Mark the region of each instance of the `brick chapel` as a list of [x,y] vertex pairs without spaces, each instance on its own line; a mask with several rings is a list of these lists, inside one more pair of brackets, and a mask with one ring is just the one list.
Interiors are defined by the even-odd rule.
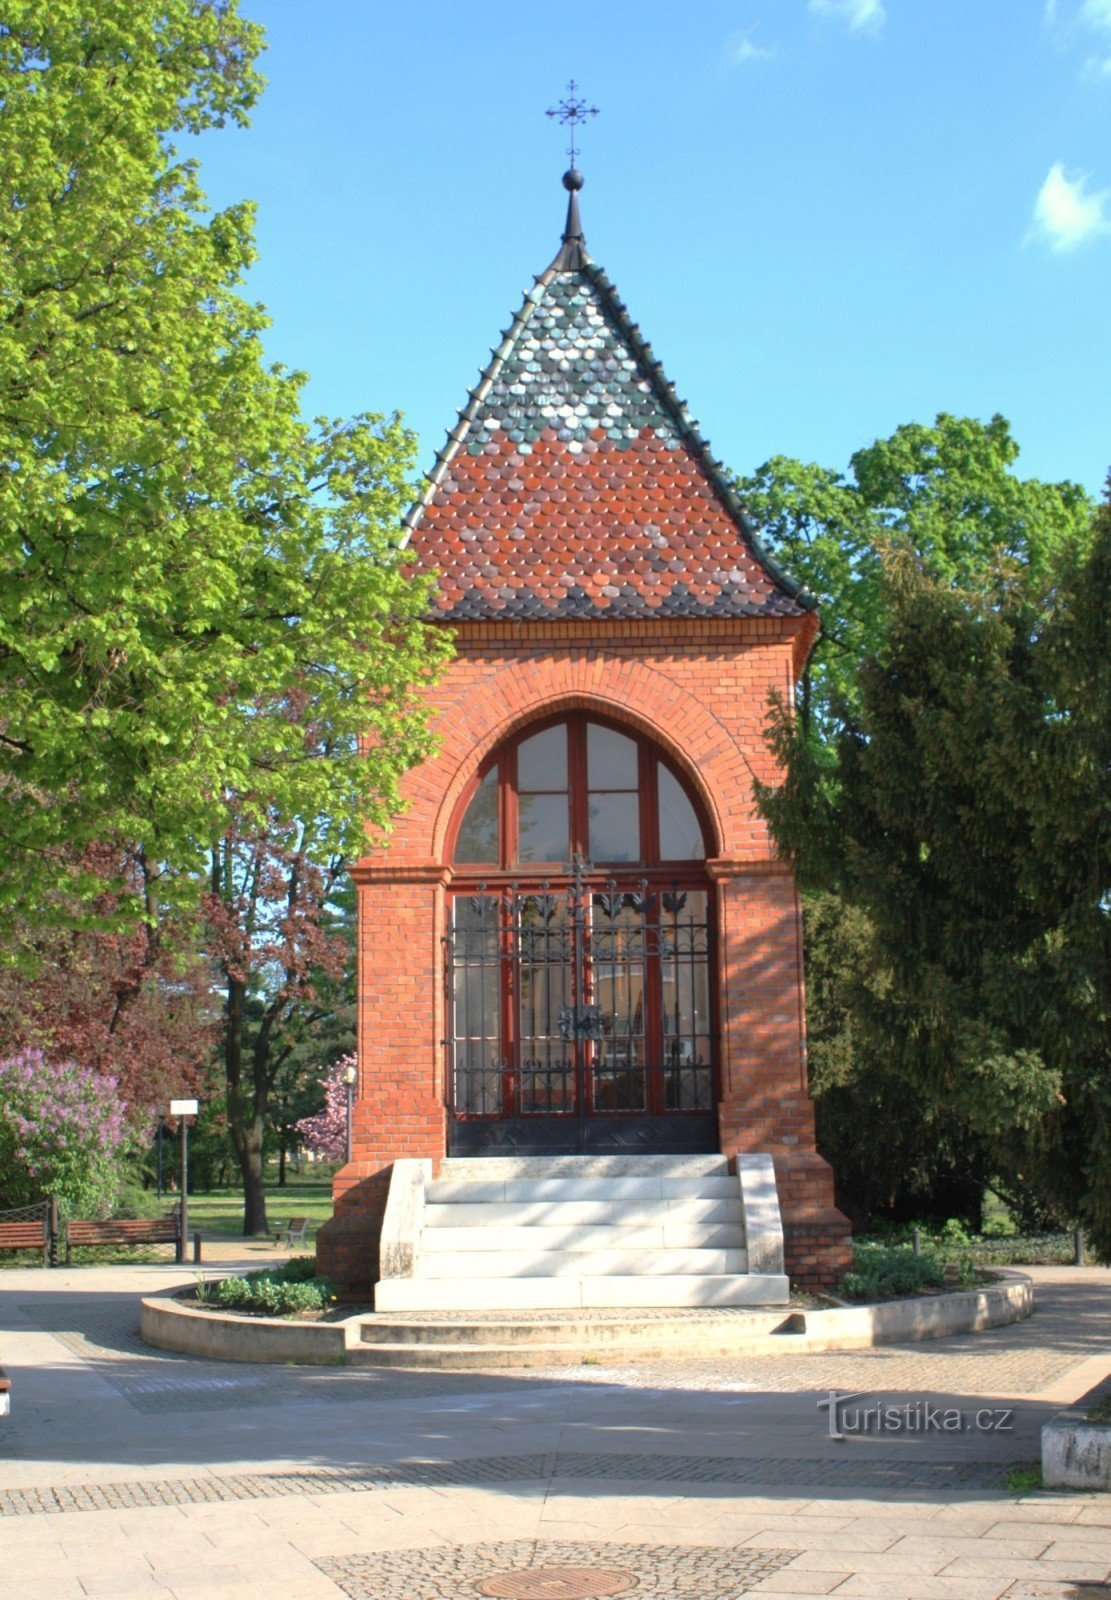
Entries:
[[[728,1187],[749,1157],[762,1157],[779,1211],[780,1271],[804,1286],[828,1285],[848,1267],[849,1226],[834,1204],[832,1173],[817,1151],[807,1079],[800,905],[790,865],[776,858],[752,788],[778,775],[763,734],[772,691],[788,702],[819,628],[813,601],[766,555],[730,484],[606,275],[587,253],[579,213],[580,174],[572,169],[562,246],[526,296],[448,437],[407,529],[418,568],[436,573],[435,620],[453,631],[456,656],[434,693],[436,753],[404,778],[405,809],[390,838],[353,868],[359,896],[359,1065],[350,1162],[335,1175],[335,1214],[317,1240],[321,1267],[350,1295],[397,1274],[428,1278],[414,1304],[433,1305],[450,1272],[434,1243],[465,1185],[501,1219],[485,1253],[538,1305],[535,1244],[572,1249],[554,1206],[581,1198],[576,1218],[613,1226],[608,1253],[551,1267],[553,1284],[618,1274],[596,1303],[665,1304],[653,1282],[679,1284],[696,1256],[715,1284],[744,1271],[744,1230],[727,1250]],[[405,1172],[427,1188],[426,1233],[400,1246],[390,1216]],[[471,1225],[451,1237],[453,1261],[485,1242]],[[674,1271],[642,1246],[671,1238]],[[724,1289],[706,1288],[694,1303],[741,1303]],[[666,1207],[680,1233],[652,1232]]]

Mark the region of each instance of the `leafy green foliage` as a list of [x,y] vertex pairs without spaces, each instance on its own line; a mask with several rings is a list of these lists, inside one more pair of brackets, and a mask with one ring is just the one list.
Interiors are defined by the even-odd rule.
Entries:
[[997,414],[987,423],[942,413],[931,426],[910,424],[852,455],[848,475],[783,457],[772,458],[751,476],[736,479],[738,491],[770,552],[818,598],[823,632],[800,685],[800,720],[820,737],[839,724],[843,708],[853,708],[858,698],[856,667],[863,654],[879,647],[888,618],[881,554],[894,543],[913,549],[927,570],[946,583],[961,585],[1007,558],[1023,564],[1036,579],[1046,576],[1059,552],[1084,535],[1092,505],[1083,489],[1072,483],[1049,484],[1019,478],[1013,470],[1019,451],[1006,420]]
[[[1018,449],[1001,417],[984,424],[942,415],[931,429],[913,425],[853,456],[849,479],[795,463],[774,461],[740,486],[774,550],[823,600],[825,638],[798,693],[798,717],[774,707],[770,737],[786,771],[783,784],[757,793],[780,851],[796,860],[808,897],[808,991],[819,1129],[861,1209],[898,1213],[956,1210],[977,1219],[945,1186],[963,1168],[973,1186],[990,1179],[1031,1210],[1027,1223],[1044,1226],[1082,1216],[1097,1251],[1111,1252],[1111,1144],[1108,817],[1111,534],[1104,509],[1093,539],[1091,503],[1077,486],[1020,480],[1013,470]],[[853,1124],[877,1129],[864,1160],[850,1150]]]
[[986,1144],[947,1101],[922,1095],[906,1077],[878,1020],[891,1000],[892,977],[875,940],[867,911],[837,894],[813,890],[803,896],[807,976],[808,1054],[819,1146],[835,1170],[840,1205],[859,1228],[878,1219],[939,1220],[958,1215],[978,1227],[985,1184],[992,1173]]
[[[927,1224],[918,1225],[920,1244],[944,1263],[968,1264],[982,1268],[1030,1265],[1055,1265],[1072,1263],[1074,1256],[1074,1240],[1071,1234],[1063,1232],[1036,1234],[1023,1232],[1001,1233],[967,1233],[960,1223],[952,1219],[939,1230]],[[886,1245],[909,1245],[916,1224],[908,1222],[871,1227],[867,1236],[857,1235],[859,1243],[874,1243]]]
[[260,337],[266,318],[240,291],[254,252],[249,204],[208,214],[194,164],[177,156],[170,137],[246,118],[261,82],[253,68],[261,33],[240,18],[235,0],[11,0],[0,34],[0,515],[0,778],[6,809],[6,847],[0,862],[0,919],[28,903],[54,905],[59,883],[81,894],[83,847],[106,838],[122,841],[145,865],[141,890],[124,883],[118,918],[156,916],[157,902],[191,894],[215,839],[234,829],[315,818],[325,850],[340,857],[360,847],[366,821],[384,825],[397,806],[397,775],[427,748],[415,692],[448,646],[422,623],[426,589],[407,574],[395,535],[414,443],[397,418],[304,421],[299,410],[302,376],[264,365]]
[[854,1245],[852,1270],[843,1277],[838,1287],[838,1294],[848,1300],[866,1302],[891,1299],[941,1287],[945,1282],[945,1268],[940,1259],[930,1250],[916,1255],[912,1248],[859,1242]]
[[810,854],[812,869],[869,921],[874,982],[856,1017],[911,1092],[927,1105],[946,1107],[989,1147],[993,1163],[1069,1218],[1081,1218],[1098,1255],[1111,1255],[1111,824],[1106,774],[1111,770],[1111,672],[1108,661],[1111,590],[1111,510],[1097,516],[1094,535],[1060,556],[1054,577],[1038,584],[1027,570],[1000,568],[961,588],[935,575],[910,550],[893,550],[883,560],[886,636],[859,669],[859,704],[829,744],[836,780],[819,790],[809,782],[805,736],[780,717],[776,735],[795,782],[763,798],[779,844]]
[[228,1309],[244,1309],[276,1316],[297,1314],[308,1311],[324,1311],[336,1299],[329,1279],[316,1275],[315,1257],[296,1257],[278,1267],[251,1273],[244,1277],[229,1277],[212,1286],[211,1296],[216,1303]]

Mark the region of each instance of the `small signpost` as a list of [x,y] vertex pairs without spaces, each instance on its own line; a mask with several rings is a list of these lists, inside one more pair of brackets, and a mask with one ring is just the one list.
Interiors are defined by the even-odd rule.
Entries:
[[179,1119],[181,1143],[181,1190],[179,1228],[176,1259],[180,1264],[186,1261],[186,1244],[188,1232],[188,1118],[199,1113],[199,1102],[196,1098],[171,1100],[169,1114]]

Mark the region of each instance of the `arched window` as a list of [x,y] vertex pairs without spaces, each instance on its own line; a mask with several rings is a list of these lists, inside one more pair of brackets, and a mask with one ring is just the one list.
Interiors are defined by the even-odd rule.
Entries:
[[450,1149],[464,1152],[715,1151],[711,888],[705,866],[709,834],[692,793],[650,739],[581,713],[533,725],[495,751],[463,798],[451,837],[453,870],[447,939]]
[[600,868],[664,868],[673,864],[703,861],[708,853],[704,826],[688,789],[651,741],[596,719],[575,715],[528,730],[499,749],[475,782],[456,828],[452,856],[455,867],[552,875],[578,858]]

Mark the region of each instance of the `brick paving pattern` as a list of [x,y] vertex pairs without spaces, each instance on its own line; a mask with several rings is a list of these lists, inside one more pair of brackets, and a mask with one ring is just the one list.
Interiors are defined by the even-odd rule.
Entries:
[[[136,1295],[167,1283],[169,1274],[144,1267],[53,1274],[30,1268],[3,1274],[2,1350],[17,1400],[0,1429],[0,1600],[68,1600],[158,1592],[171,1600],[202,1600],[216,1591],[241,1600],[477,1598],[481,1584],[522,1582],[521,1600],[570,1600],[575,1573],[635,1572],[629,1595],[728,1600],[786,1594],[813,1600],[1111,1600],[1111,1507],[1106,1496],[1036,1492],[1008,1486],[1010,1468],[1033,1465],[1040,1422],[1106,1377],[1111,1274],[1102,1269],[1037,1268],[1038,1312],[1026,1323],[982,1335],[838,1355],[637,1365],[479,1374],[237,1366],[162,1354],[137,1339]],[[1011,1412],[1013,1433],[831,1440],[816,1404],[829,1387]],[[483,1540],[492,1555],[474,1571],[468,1564]]]
[[599,1567],[545,1566],[512,1569],[479,1581],[475,1585],[478,1592],[492,1600],[597,1600],[601,1597],[624,1593],[637,1586],[637,1579],[630,1570]]
[[[603,1345],[596,1360],[577,1368],[547,1368],[540,1362],[526,1370],[533,1381],[573,1382],[641,1389],[819,1391],[831,1389],[1016,1395],[1038,1393],[1094,1349],[1093,1336],[1073,1307],[1046,1299],[1033,1319],[993,1332],[986,1343],[982,1334],[846,1353],[668,1360],[607,1364]],[[154,1351],[139,1339],[135,1307],[111,1303],[100,1306],[44,1303],[24,1312],[30,1319],[94,1366],[134,1409],[147,1414],[271,1405],[278,1397],[283,1405],[325,1399],[343,1405],[373,1392],[393,1398],[418,1398],[425,1395],[487,1393],[505,1383],[500,1375],[362,1369],[357,1377],[349,1372],[301,1369],[282,1374],[234,1363],[204,1362]],[[728,1320],[730,1313],[697,1314],[698,1320]]]
[[889,1494],[943,1493],[971,1489],[1002,1491],[1005,1470],[999,1463],[976,1461],[903,1463],[890,1461],[709,1457],[631,1453],[539,1452],[533,1454],[383,1464],[363,1469],[316,1469],[312,1471],[56,1485],[0,1490],[0,1518],[111,1509],[213,1503],[392,1489],[402,1486],[443,1487],[538,1482],[584,1481],[682,1485],[686,1483],[829,1489],[856,1488]]
[[[454,1600],[477,1589],[483,1580],[508,1569],[533,1567],[626,1568],[636,1574],[636,1600],[730,1600],[782,1569],[801,1552],[791,1549],[726,1549],[711,1547],[520,1540],[323,1559],[314,1564],[352,1600]],[[523,1588],[517,1593],[532,1600],[528,1589]],[[617,1592],[598,1588],[596,1594]]]

